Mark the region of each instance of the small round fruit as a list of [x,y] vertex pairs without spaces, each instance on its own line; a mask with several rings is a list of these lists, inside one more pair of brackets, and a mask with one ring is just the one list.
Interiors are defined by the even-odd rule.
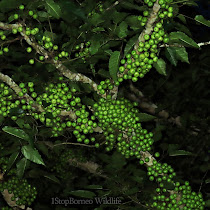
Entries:
[[7,53],[8,51],[9,53],[9,49],[6,47],[2,50]]
[[20,10],[24,10],[24,5],[20,5],[19,8]]
[[6,38],[5,34],[4,36],[3,34],[1,37],[2,40],[5,40]]
[[145,40],[149,40],[150,38],[151,37],[147,34],[145,34],[144,37]]
[[32,48],[30,47],[28,47],[27,50],[28,53],[32,52]]
[[14,28],[13,30],[12,28],[12,33],[15,34],[17,34],[18,30]]
[[22,27],[18,27],[18,32],[22,32],[23,30],[23,28]]
[[30,59],[29,62],[30,64],[34,64],[34,59]]
[[30,10],[28,14],[30,15],[28,16],[33,16],[34,13],[32,13],[34,12]]
[[54,50],[58,50],[58,46],[56,45],[54,45],[53,48]]
[[39,56],[39,60],[43,61],[44,60],[44,56]]
[[154,155],[156,156],[154,157],[160,157],[160,153],[158,152],[157,151]]
[[38,17],[37,13],[36,15],[35,13],[33,16],[34,19],[37,19]]
[[14,16],[14,19],[18,19],[19,17],[19,15],[18,14],[14,14],[13,18]]
[[46,42],[50,42],[51,40],[51,38],[50,37],[46,37]]
[[30,87],[30,88],[34,86],[34,83],[32,82],[28,82],[28,87]]

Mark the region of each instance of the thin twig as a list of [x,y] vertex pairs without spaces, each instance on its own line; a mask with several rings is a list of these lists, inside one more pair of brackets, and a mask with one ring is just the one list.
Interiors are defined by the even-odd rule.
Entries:
[[[181,47],[179,48],[185,47],[185,46],[177,44],[163,44],[158,47]],[[196,44],[200,47],[203,46],[210,45],[210,41],[206,42],[204,42]]]
[[113,8],[125,0],[119,0],[117,1],[105,10],[106,11],[107,11]]

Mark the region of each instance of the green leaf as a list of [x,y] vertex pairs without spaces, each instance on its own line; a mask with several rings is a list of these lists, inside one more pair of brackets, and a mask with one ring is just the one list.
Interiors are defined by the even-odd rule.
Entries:
[[20,179],[22,177],[26,168],[28,164],[28,160],[25,158],[23,158],[16,164],[17,168],[17,175]]
[[147,8],[147,6],[139,6],[133,3],[126,1],[124,1],[120,3],[122,7],[123,7],[127,10],[128,9],[132,10],[145,11]]
[[111,56],[111,55],[113,52],[110,48],[109,50],[105,50],[104,52]]
[[150,121],[156,119],[156,117],[152,115],[145,113],[137,113],[137,115],[140,119],[139,122],[143,122]]
[[99,185],[90,185],[83,187],[86,189],[92,189],[99,190],[103,189],[103,186]]
[[89,85],[91,84],[85,83],[81,83],[79,84],[80,86],[81,91],[88,93],[90,93],[92,90],[91,86]]
[[109,71],[110,75],[114,81],[117,81],[117,74],[119,66],[120,54],[120,52],[118,51],[114,51],[111,56],[109,60]]
[[94,37],[90,40],[91,44],[90,48],[89,48],[91,55],[93,55],[97,53],[101,45],[100,44],[101,36],[99,35],[95,35],[97,36],[92,36]]
[[129,26],[132,30],[136,30],[140,28],[140,23],[138,19],[138,16],[134,15],[132,15],[128,16],[125,20],[125,21]]
[[187,0],[187,1],[183,3],[183,5],[194,6],[198,7],[198,4],[193,0]]
[[134,36],[135,37],[130,38],[125,47],[124,52],[124,57],[128,52],[129,54],[129,52],[133,47],[137,41],[139,35],[138,34]]
[[46,114],[44,114],[45,118],[53,119],[54,117],[52,113],[53,112],[46,112]]
[[60,182],[58,178],[54,175],[50,174],[46,175],[43,176],[45,177],[56,183],[60,184]]
[[126,165],[126,162],[124,158],[122,158],[122,156],[117,152],[116,152],[112,155],[111,160],[111,164],[110,162],[111,167],[116,169],[118,170],[122,168],[123,168],[124,165]]
[[16,145],[14,145],[12,146],[6,150],[5,149],[1,151],[0,156],[1,157],[5,156],[10,155],[18,151],[19,149],[20,151],[20,147]]
[[0,13],[0,21],[4,21],[5,19],[5,17],[3,13]]
[[0,3],[0,11],[5,13],[11,10],[16,9],[19,4],[20,6],[20,2],[19,2],[15,0],[1,0]]
[[65,20],[69,22],[70,21],[74,21],[75,19],[79,17],[80,18],[84,20],[86,20],[86,16],[84,10],[83,12],[82,7],[79,6],[73,3],[75,2],[67,0],[66,1],[64,0],[62,1],[60,1],[59,5],[62,10],[61,17]]
[[173,183],[170,183],[164,180],[163,182],[164,186],[167,190],[173,190],[175,187]]
[[10,156],[7,166],[7,169],[6,169],[8,172],[18,157],[19,155],[19,151],[18,151],[14,153]]
[[82,98],[82,102],[86,105],[89,106],[93,106],[96,102],[92,99],[88,97],[87,98],[86,96]]
[[30,142],[30,138],[23,130],[8,126],[6,126],[2,128],[3,131],[17,137],[27,141]]
[[136,182],[140,183],[140,184],[144,182],[144,178],[142,177],[137,176],[133,176],[132,178],[131,176],[132,180],[134,180]]
[[93,29],[92,28],[92,32],[96,33],[97,32],[101,32],[106,30],[102,27],[97,27]]
[[34,168],[29,171],[27,171],[27,175],[31,178],[36,178],[43,177],[46,173],[46,172],[38,168]]
[[206,200],[205,203],[205,207],[210,207],[210,200]]
[[24,110],[20,108],[16,107],[11,109],[10,110],[9,115],[12,116],[16,116],[20,115],[24,113]]
[[[176,29],[181,32],[182,32],[191,37],[192,35],[189,29],[190,28],[180,23],[176,22],[174,26],[175,28]],[[178,42],[180,42],[179,39]]]
[[210,21],[205,19],[202,15],[196,15],[195,18],[196,21],[206,26],[210,27]]
[[59,19],[61,16],[62,12],[60,6],[52,0],[46,0],[45,3],[46,1],[45,7],[48,13],[53,17],[57,19]]
[[96,194],[90,191],[82,190],[76,190],[78,191],[73,191],[69,192],[69,194],[79,197],[88,198],[92,199],[93,198],[97,195]]
[[122,21],[118,27],[117,26],[116,32],[119,38],[123,38],[127,36],[128,29],[128,25],[124,20],[123,23]]
[[107,71],[103,69],[100,69],[98,72],[98,74],[102,76],[102,77],[109,78],[110,78],[110,73]]
[[167,76],[166,71],[166,65],[165,61],[161,58],[159,59],[158,60],[155,64],[154,62],[154,66],[158,73],[163,74],[161,75]]
[[22,128],[31,129],[31,128],[30,124],[26,123],[23,119],[20,118],[15,121],[20,128]]
[[44,34],[44,36],[49,37],[53,40],[55,40],[57,36],[55,33],[47,31],[45,31]]
[[50,16],[49,15],[47,12],[43,11],[38,11],[37,14],[39,17],[39,18],[43,18],[46,19]]
[[124,192],[126,193],[123,194],[127,195],[131,195],[136,193],[140,191],[138,187],[133,187],[135,188],[132,188]]
[[71,88],[75,88],[78,93],[80,90],[80,89],[79,85],[75,82],[69,82],[69,84]]
[[209,184],[210,183],[210,179],[208,179],[204,181],[206,182],[204,183]]
[[33,148],[29,145],[25,145],[27,146],[23,146],[21,150],[23,155],[25,156],[25,158],[33,162],[38,164],[45,165],[41,157],[41,156],[37,150]]
[[160,131],[156,131],[154,134],[153,138],[155,142],[161,140],[162,138],[162,132]]
[[186,20],[187,19],[183,16],[185,15],[180,14],[177,16],[185,25],[187,23]]
[[169,153],[172,153],[176,150],[178,150],[179,146],[178,144],[170,144],[169,143],[168,148]]
[[8,18],[8,23],[11,23],[14,19],[14,14],[12,15]]
[[116,10],[113,12],[109,11],[111,12],[110,16],[111,15],[113,22],[117,24],[123,21],[124,19],[128,14],[128,13],[121,12],[117,12]]
[[64,49],[70,46],[71,44],[70,40],[69,42],[63,43],[63,44],[61,48]]
[[[105,21],[100,14],[95,14],[91,17],[90,22],[91,22],[93,26],[95,26],[99,25],[99,24],[104,22]],[[98,27],[96,28],[100,28],[102,27]]]
[[172,65],[176,66],[177,64],[176,54],[175,50],[171,47],[166,47],[165,51],[165,55],[169,61],[170,61]]
[[177,150],[173,151],[169,151],[169,156],[175,156],[188,155],[193,155],[193,153],[183,150]]
[[48,148],[44,142],[40,142],[36,144],[36,146],[38,149],[40,151],[45,155],[48,157],[49,153],[48,155],[48,150],[49,146]]
[[187,46],[196,47],[194,48],[199,48],[199,47],[196,42],[184,33],[179,31],[177,32],[171,32],[170,35],[170,41],[175,42],[176,42],[180,40],[181,42],[178,43],[185,44]]
[[188,54],[185,47],[172,47],[175,49],[176,53],[176,57],[177,59],[182,61],[183,62],[189,63]]
[[4,122],[4,118],[1,114],[0,117],[0,125]]

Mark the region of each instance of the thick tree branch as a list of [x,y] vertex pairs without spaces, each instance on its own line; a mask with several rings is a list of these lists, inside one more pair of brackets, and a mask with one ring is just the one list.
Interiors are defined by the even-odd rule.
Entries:
[[[86,76],[84,75],[79,73],[75,73],[71,71],[59,61],[54,60],[54,58],[50,57],[49,52],[42,47],[40,46],[36,43],[34,38],[32,37],[27,36],[25,32],[26,32],[24,28],[23,29],[22,33],[21,31],[20,33],[27,43],[35,49],[37,53],[44,56],[48,61],[49,62],[55,66],[64,76],[68,78],[72,81],[86,83],[90,85],[93,89],[95,91],[100,95],[105,98],[106,95],[105,94],[101,95],[97,88],[97,84],[92,80]],[[20,24],[9,24],[1,22],[0,23],[0,28],[4,30],[12,30],[13,28],[24,27]]]
[[[0,80],[7,84],[17,95],[21,92],[22,92],[21,88],[8,76],[3,74],[3,73],[0,72]],[[32,97],[27,94],[24,94],[23,99],[24,97],[29,105],[30,100],[31,101],[33,101],[32,107],[37,111],[40,112],[44,112],[45,110],[42,106],[36,103]],[[72,111],[67,111],[63,110],[60,115],[63,116],[67,116],[74,120],[76,119],[76,116],[74,112]]]
[[[135,94],[129,94],[128,97],[133,100],[138,102],[140,107],[147,112],[154,115],[155,113],[156,115],[156,111],[155,111],[158,107],[158,106],[147,99],[142,92],[135,87],[131,81],[130,83],[130,90]],[[181,125],[180,116],[179,116],[175,118],[171,117],[169,118],[170,115],[169,114],[166,110],[163,110],[158,113],[158,116],[167,120],[170,122],[175,124],[180,127]]]
[[[185,47],[185,46],[178,44],[161,44],[163,45],[158,46],[162,48],[163,47],[181,47],[179,48]],[[196,44],[200,47],[210,45],[210,41],[206,42],[198,43]]]
[[151,33],[153,29],[153,25],[155,22],[158,16],[158,13],[160,9],[160,5],[158,3],[159,0],[157,0],[154,5],[149,17],[146,25],[144,30],[141,33],[139,37],[137,42],[136,43],[134,47],[135,50],[137,50],[139,46],[139,42],[144,41],[144,36],[145,34],[149,34]]
[[[9,76],[5,75],[0,72],[0,80],[7,84],[17,95],[21,92],[22,92],[22,90]],[[40,105],[35,102],[32,97],[27,94],[23,94],[25,95],[23,96],[26,100],[28,104],[30,102],[28,101],[33,101],[32,107],[33,107],[39,112],[43,112],[44,110],[44,108]]]

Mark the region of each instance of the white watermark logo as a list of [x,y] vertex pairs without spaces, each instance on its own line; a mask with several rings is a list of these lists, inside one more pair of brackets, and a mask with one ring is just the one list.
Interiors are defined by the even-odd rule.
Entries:
[[109,205],[121,204],[121,202],[120,198],[116,197],[103,197],[105,198],[96,197],[93,199],[76,199],[72,197],[66,198],[68,199],[63,199],[56,197],[55,198],[51,198],[51,204],[54,205],[62,205],[66,206],[69,205],[83,205],[100,204],[106,204],[104,205],[111,204]]

